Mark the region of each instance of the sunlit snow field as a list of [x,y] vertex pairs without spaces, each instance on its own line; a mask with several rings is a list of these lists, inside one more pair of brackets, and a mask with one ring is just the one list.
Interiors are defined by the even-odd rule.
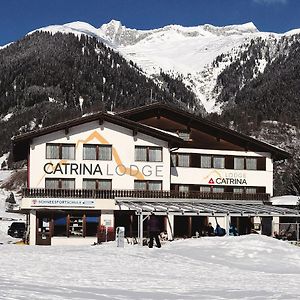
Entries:
[[0,245],[0,263],[1,267],[0,276],[0,299],[300,299],[300,248],[289,244],[285,242],[262,236],[251,235],[242,237],[202,238],[169,242],[160,249],[156,248],[150,249],[136,245],[126,245],[125,249],[115,247],[115,242],[94,246],[79,246],[75,247],[57,246],[40,246]]

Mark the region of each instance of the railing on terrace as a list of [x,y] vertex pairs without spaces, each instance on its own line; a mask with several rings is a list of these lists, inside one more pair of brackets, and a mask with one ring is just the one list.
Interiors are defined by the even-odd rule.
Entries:
[[198,199],[232,200],[248,200],[269,201],[271,195],[264,193],[249,194],[241,193],[215,193],[195,191],[187,192],[182,192],[166,190],[158,191],[129,190],[97,190],[75,189],[50,189],[28,188],[24,188],[23,191],[23,197],[33,198],[31,197],[40,198],[42,197],[47,198],[82,198],[105,199],[114,199],[118,197],[139,199],[140,198],[175,198]]

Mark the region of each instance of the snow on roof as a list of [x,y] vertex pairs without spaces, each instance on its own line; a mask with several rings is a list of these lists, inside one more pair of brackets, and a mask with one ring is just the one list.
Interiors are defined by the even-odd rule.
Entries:
[[143,125],[150,128],[161,132],[169,135],[174,136],[179,138],[178,134],[176,132],[172,132],[164,130],[151,126],[144,124]]
[[300,197],[292,195],[283,195],[285,196],[272,197],[271,200],[272,204],[275,205],[280,205],[284,206],[285,205],[292,206],[296,206]]

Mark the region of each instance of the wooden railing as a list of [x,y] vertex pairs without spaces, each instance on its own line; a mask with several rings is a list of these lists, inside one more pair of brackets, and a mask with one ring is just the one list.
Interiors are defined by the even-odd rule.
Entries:
[[249,194],[241,193],[214,193],[195,191],[187,192],[169,191],[171,190],[159,191],[153,191],[131,190],[96,190],[74,189],[50,189],[28,188],[24,188],[23,191],[23,197],[34,198],[78,198],[109,199],[114,199],[118,197],[125,198],[141,199],[142,198],[175,198],[198,199],[233,200],[248,200],[269,201],[271,195],[264,193]]

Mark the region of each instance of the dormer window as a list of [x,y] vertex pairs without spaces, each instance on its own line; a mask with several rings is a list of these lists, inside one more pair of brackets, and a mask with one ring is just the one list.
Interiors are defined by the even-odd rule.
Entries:
[[177,133],[179,137],[180,138],[184,140],[185,141],[190,141],[190,132],[186,131],[179,131],[178,129]]

